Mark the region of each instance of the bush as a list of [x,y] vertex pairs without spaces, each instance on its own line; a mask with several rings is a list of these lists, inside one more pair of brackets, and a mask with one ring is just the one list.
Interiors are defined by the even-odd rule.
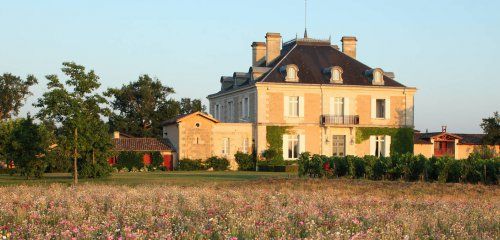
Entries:
[[117,164],[116,164],[118,168],[123,168],[132,169],[134,168],[139,169],[143,167],[144,165],[143,158],[143,154],[135,152],[120,152],[117,159]]
[[190,171],[205,170],[205,168],[201,160],[182,159],[180,161],[179,159],[178,170],[185,171]]
[[[352,178],[363,178],[375,180],[395,180],[416,181],[420,180],[432,182],[432,181],[449,182],[462,182],[475,183],[482,182],[486,184],[499,184],[498,177],[500,174],[500,158],[488,159],[480,159],[478,155],[472,155],[466,160],[457,160],[449,157],[439,158],[432,157],[428,159],[421,155],[415,156],[408,154],[396,154],[390,157],[382,157],[366,156],[362,158],[353,156],[339,157],[329,157],[317,155],[311,155],[308,153],[302,153],[298,161],[298,175],[315,178],[328,177],[341,177],[346,176]],[[269,165],[263,168],[269,170]],[[259,170],[262,168],[259,162]]]
[[210,169],[211,168],[215,171],[224,171],[228,169],[229,165],[229,161],[225,158],[215,157],[215,156],[206,160],[205,165],[206,167]]
[[156,151],[158,152],[152,152],[151,155],[152,160],[151,167],[157,168],[163,165],[163,157],[160,152]]
[[238,164],[238,170],[241,171],[255,171],[256,164],[256,160],[254,156],[250,154],[246,154],[241,152],[237,152],[235,155],[235,159]]
[[100,178],[109,177],[113,171],[113,169],[106,161],[102,160],[96,163],[92,163],[85,161],[79,165],[78,176],[82,178]]

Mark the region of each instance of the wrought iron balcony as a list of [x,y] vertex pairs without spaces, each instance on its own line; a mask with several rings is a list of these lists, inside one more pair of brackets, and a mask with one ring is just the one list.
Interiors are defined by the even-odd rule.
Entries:
[[321,118],[321,124],[324,125],[359,125],[359,115],[322,115]]

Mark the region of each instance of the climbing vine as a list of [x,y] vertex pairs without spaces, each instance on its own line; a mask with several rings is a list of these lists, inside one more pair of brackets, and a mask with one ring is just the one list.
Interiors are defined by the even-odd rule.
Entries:
[[283,135],[288,133],[288,128],[290,127],[278,126],[267,126],[266,131],[266,137],[269,148],[270,149],[276,150],[280,155],[282,155],[283,149],[282,150],[283,142]]
[[359,144],[364,141],[369,139],[370,136],[375,135],[387,135],[391,136],[391,153],[397,153],[401,154],[408,153],[413,153],[413,136],[414,132],[413,128],[387,128],[366,127],[362,128],[357,128],[356,133],[356,143]]

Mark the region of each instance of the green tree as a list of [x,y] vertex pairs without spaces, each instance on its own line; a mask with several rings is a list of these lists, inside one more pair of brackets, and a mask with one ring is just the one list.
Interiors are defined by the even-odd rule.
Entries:
[[14,129],[18,127],[22,119],[17,119],[13,120],[9,119],[8,120],[0,121],[0,163],[2,163],[6,164],[10,162],[10,158],[7,155],[7,146],[12,140],[12,133]]
[[7,156],[15,162],[16,170],[29,179],[31,177],[41,178],[47,166],[46,155],[52,140],[52,136],[43,125],[38,125],[34,123],[32,118],[29,115],[26,119],[22,119],[17,127],[14,128],[12,132],[10,141],[6,147]]
[[31,92],[29,91],[29,87],[37,83],[37,79],[32,75],[28,75],[27,79],[23,81],[20,77],[13,75],[9,73],[5,73],[2,75],[0,75],[0,120],[8,119],[18,114],[21,107],[22,107],[27,96],[31,95]]
[[206,107],[200,102],[202,101],[198,99],[182,98],[180,102],[180,114],[187,114],[200,111],[203,112],[207,111],[206,110]]
[[161,131],[160,126],[161,122],[178,114],[175,108],[179,105],[168,106],[173,103],[168,97],[175,92],[173,88],[163,85],[160,80],[154,79],[147,75],[142,75],[136,82],[132,82],[119,88],[112,88],[108,89],[105,95],[113,98],[111,105],[114,111],[109,120],[111,129],[131,134],[137,136],[161,136]]
[[76,165],[80,166],[80,168],[86,164],[100,164],[105,162],[111,148],[108,126],[103,122],[102,118],[110,115],[110,110],[104,106],[108,103],[106,99],[96,91],[100,88],[99,78],[93,70],[86,72],[85,67],[72,62],[64,62],[62,72],[69,77],[65,84],[61,83],[57,75],[48,75],[48,92],[44,93],[42,98],[39,99],[35,106],[41,108],[37,116],[43,120],[53,122],[59,126],[58,133],[58,143],[64,158],[69,159],[73,158],[74,163],[73,172],[74,170],[75,183],[77,183],[78,171]]
[[486,144],[492,145],[496,144],[500,144],[500,117],[499,112],[495,112],[493,116],[488,118],[484,118],[480,126],[481,126],[483,130],[486,135],[483,140],[485,145]]

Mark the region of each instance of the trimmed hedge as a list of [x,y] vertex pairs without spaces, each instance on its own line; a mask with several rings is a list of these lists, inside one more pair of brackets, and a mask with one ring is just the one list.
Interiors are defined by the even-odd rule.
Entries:
[[206,163],[204,163],[207,169],[213,168],[212,169],[215,171],[223,171],[228,170],[229,165],[229,161],[225,158],[222,158],[214,156],[215,157],[211,157],[204,162]]
[[235,160],[238,164],[238,170],[241,171],[255,171],[256,163],[256,158],[251,154],[246,154],[241,152],[237,152],[234,156],[235,156]]
[[180,159],[178,164],[178,168],[177,170],[185,171],[189,171],[206,170],[206,169],[204,165],[201,160],[182,159]]
[[326,177],[330,178],[339,177],[362,178],[374,180],[384,180],[425,181],[432,182],[437,181],[441,182],[468,183],[498,184],[500,173],[500,158],[486,159],[480,159],[476,156],[472,156],[465,160],[457,160],[449,157],[439,158],[432,157],[428,159],[421,155],[415,156],[411,154],[394,155],[390,157],[383,157],[379,158],[372,156],[358,157],[354,156],[338,157],[330,157],[318,155],[311,155],[308,153],[302,153],[298,161],[299,165],[298,172],[299,176],[318,178]]

